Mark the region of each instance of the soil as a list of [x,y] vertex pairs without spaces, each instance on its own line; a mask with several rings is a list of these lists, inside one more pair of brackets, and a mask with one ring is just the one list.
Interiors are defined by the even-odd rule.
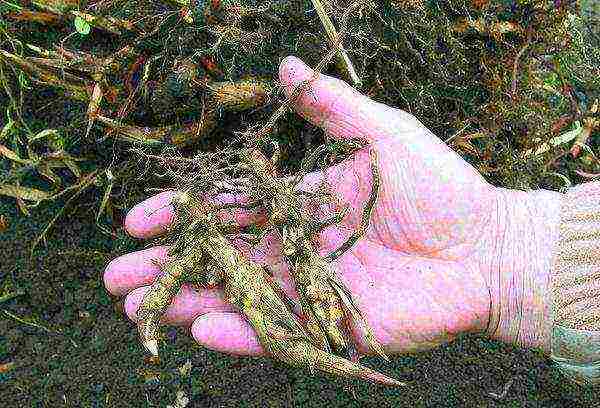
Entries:
[[[392,389],[317,375],[289,368],[267,359],[228,356],[197,346],[183,328],[164,329],[165,340],[161,345],[162,360],[158,364],[147,360],[134,326],[123,313],[121,300],[110,297],[103,287],[102,270],[113,257],[142,247],[143,243],[127,237],[121,227],[124,210],[144,195],[140,192],[130,193],[121,210],[115,209],[112,219],[101,221],[111,225],[116,238],[107,235],[94,223],[103,188],[93,188],[72,203],[50,231],[45,240],[30,259],[30,245],[65,202],[59,202],[34,208],[30,217],[22,216],[13,199],[0,196],[0,213],[8,222],[8,229],[0,233],[0,285],[10,285],[0,296],[11,289],[22,291],[21,295],[0,304],[0,401],[6,407],[57,406],[92,407],[163,406],[174,403],[180,390],[190,399],[189,407],[323,407],[403,406],[422,407],[597,407],[597,390],[578,386],[565,381],[540,352],[520,349],[472,335],[464,337],[430,352],[393,357],[389,364],[375,358],[366,358],[363,363],[410,384],[404,389]],[[57,127],[81,136],[86,106],[57,100],[54,91],[41,89],[33,92],[25,103],[27,119],[38,129]],[[301,126],[302,141],[288,144],[318,144],[320,133],[297,119],[287,120],[279,128],[284,135],[288,127]],[[107,144],[82,145],[81,155],[94,156],[101,162],[112,159]],[[301,151],[287,146],[287,159],[290,164],[302,156]],[[189,375],[181,374],[187,362],[192,364]],[[0,100],[1,113],[7,102]]]

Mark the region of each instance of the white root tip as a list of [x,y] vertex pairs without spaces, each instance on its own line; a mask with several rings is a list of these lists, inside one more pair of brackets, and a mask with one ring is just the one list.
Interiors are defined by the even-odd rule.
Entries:
[[158,357],[158,345],[156,340],[148,340],[143,342],[144,347],[155,357]]

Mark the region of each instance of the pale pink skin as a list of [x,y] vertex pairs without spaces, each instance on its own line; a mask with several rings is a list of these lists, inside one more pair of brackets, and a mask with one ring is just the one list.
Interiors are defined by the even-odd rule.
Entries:
[[[336,262],[335,269],[351,291],[378,338],[390,354],[425,350],[450,341],[462,332],[481,332],[499,340],[548,351],[550,321],[548,287],[559,214],[560,194],[547,191],[525,192],[496,188],[488,184],[481,175],[408,113],[370,100],[339,80],[321,74],[294,106],[299,114],[337,138],[365,137],[377,150],[381,179],[381,193],[366,237]],[[251,326],[223,300],[220,289],[195,289],[185,286],[165,315],[164,324],[190,326],[195,339],[208,348],[238,355],[260,355],[262,350]],[[357,209],[342,225],[325,230],[319,240],[323,254],[339,245],[351,231],[369,194],[371,177],[368,154],[360,151],[353,159],[329,169],[325,174],[339,197]],[[126,296],[125,311],[134,321],[137,305],[159,271],[151,260],[165,258],[166,248],[158,247],[118,257],[108,265],[104,277],[106,288],[115,296]],[[129,212],[124,226],[134,237],[147,238],[160,234],[174,217],[169,203],[174,193],[165,192],[144,201]],[[280,256],[278,237],[270,236],[258,248],[251,251],[240,243],[235,244],[268,268],[291,296],[295,294],[290,284],[287,266]],[[313,72],[297,58],[288,57],[280,65],[280,79],[288,95],[300,81],[311,79]],[[253,222],[261,215],[237,212],[222,215],[233,216],[241,225]],[[310,174],[301,187],[308,190],[317,184],[322,175]],[[368,352],[361,330],[355,329],[354,334],[363,354]]]

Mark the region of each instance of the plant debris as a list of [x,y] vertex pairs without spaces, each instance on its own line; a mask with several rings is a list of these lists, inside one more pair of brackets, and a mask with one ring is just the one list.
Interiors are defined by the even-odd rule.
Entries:
[[[239,130],[266,119],[278,100],[275,76],[280,58],[294,53],[313,67],[329,49],[335,48],[342,76],[348,75],[356,86],[376,100],[409,111],[466,158],[489,180],[508,188],[561,187],[552,174],[557,172],[574,181],[581,180],[580,173],[599,173],[600,163],[586,146],[596,146],[598,113],[591,109],[600,97],[600,51],[598,47],[598,10],[591,1],[476,1],[460,0],[396,2],[366,5],[344,0],[336,2],[235,0],[200,2],[186,0],[103,2],[76,0],[36,0],[24,4],[6,0],[0,10],[5,19],[0,26],[0,82],[9,102],[0,142],[22,160],[36,160],[36,154],[63,152],[77,158],[76,151],[96,151],[111,144],[112,155],[101,160],[93,156],[83,158],[102,172],[108,168],[114,173],[113,188],[130,183],[131,175],[112,171],[118,163],[130,162],[125,144],[172,145],[196,148],[221,143],[213,134],[223,132],[234,115]],[[85,106],[86,127],[76,122],[63,124],[64,129],[32,129],[23,115],[25,94],[51,87],[62,100]],[[27,213],[27,197],[43,198],[28,188],[44,191],[24,181],[32,173],[14,168],[9,174],[14,182],[2,190]],[[551,138],[589,120],[589,136],[574,146],[550,143]],[[34,41],[40,28],[54,33],[50,41]],[[57,187],[57,177],[46,170],[41,176]],[[46,130],[59,132],[41,140],[34,135]],[[111,46],[95,46],[102,37],[110,39]],[[343,31],[340,17],[350,9]],[[38,140],[32,153],[32,140]],[[51,193],[50,200],[61,197]]]

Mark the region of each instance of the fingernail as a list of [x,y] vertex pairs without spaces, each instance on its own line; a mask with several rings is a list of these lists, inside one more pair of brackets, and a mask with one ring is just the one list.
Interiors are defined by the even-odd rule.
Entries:
[[311,79],[315,72],[301,60],[294,56],[288,56],[281,62],[280,67],[279,74],[281,82],[288,86],[292,86],[302,81]]

